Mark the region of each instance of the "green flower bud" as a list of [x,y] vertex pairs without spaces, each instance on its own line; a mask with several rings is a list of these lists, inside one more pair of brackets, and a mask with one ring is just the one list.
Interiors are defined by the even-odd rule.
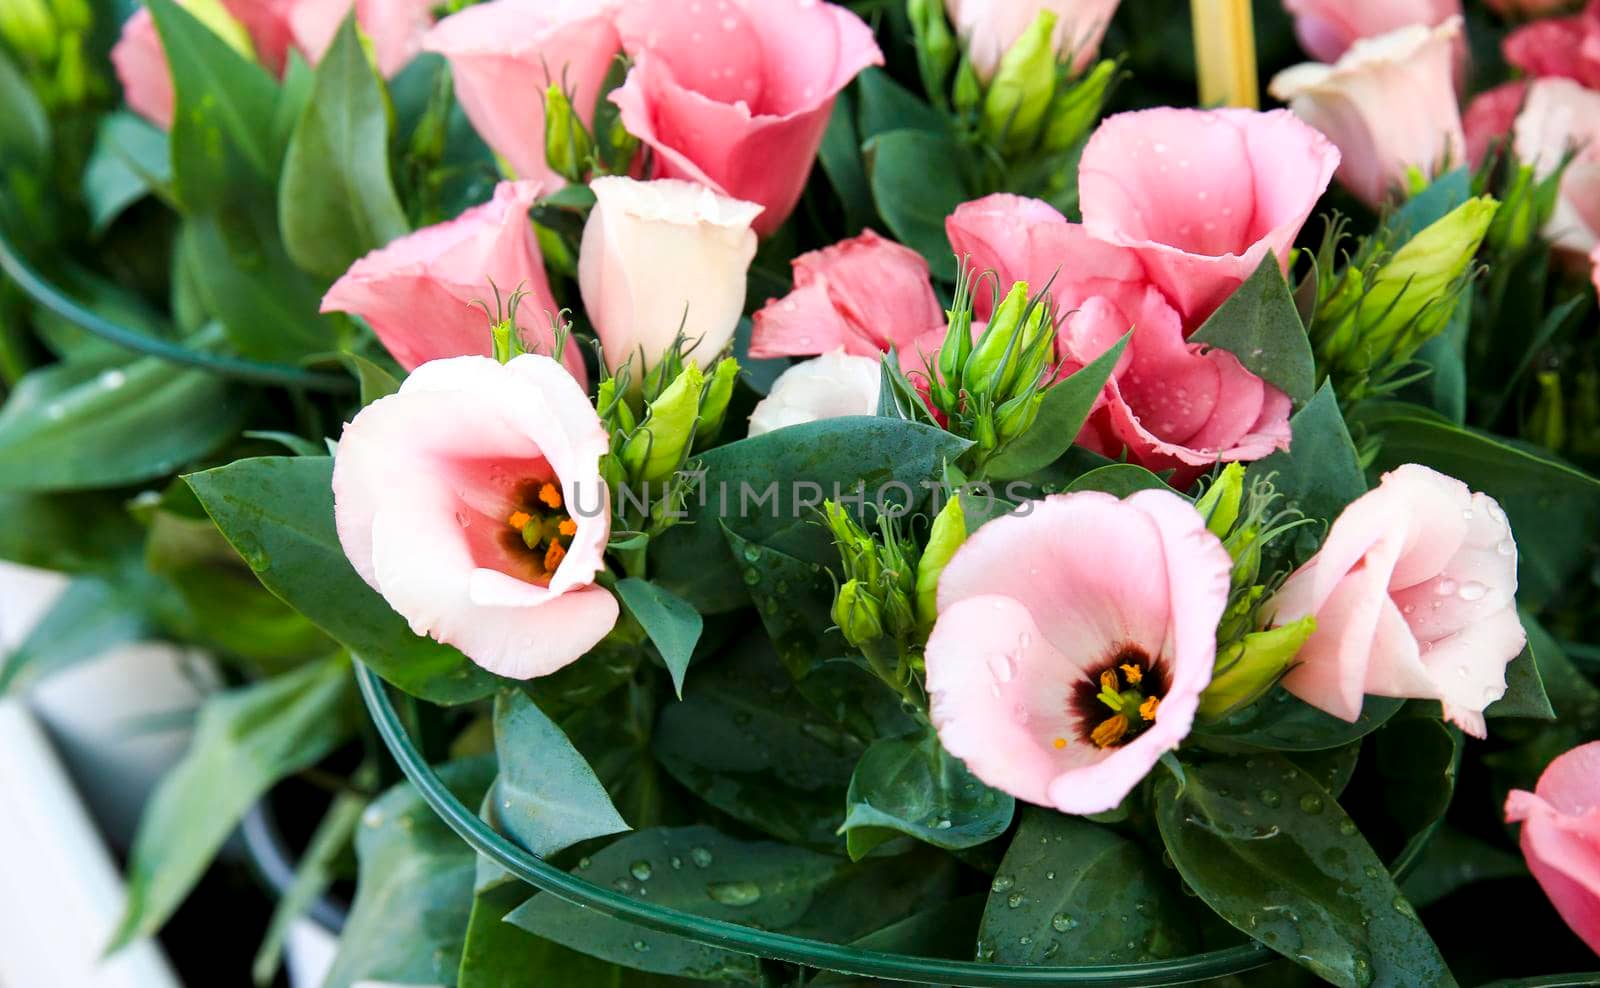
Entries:
[[58,26],[45,0],[6,0],[0,7],[0,36],[13,51],[30,60],[43,63],[53,61],[57,53]]
[[1287,672],[1302,647],[1316,629],[1315,617],[1308,616],[1283,627],[1253,633],[1227,647],[1217,658],[1212,681],[1200,698],[1199,715],[1209,719],[1219,719],[1247,706],[1266,694]]
[[1028,283],[1018,281],[995,310],[983,334],[974,347],[962,370],[961,386],[972,395],[994,396],[1015,366],[1025,345],[1021,339],[1022,320],[1028,306]]
[[1229,463],[1196,503],[1195,507],[1206,521],[1207,529],[1220,538],[1227,538],[1239,516],[1244,494],[1245,467],[1237,463]]
[[1061,94],[1051,108],[1043,142],[1044,149],[1051,153],[1062,153],[1072,148],[1085,138],[1100,116],[1117,76],[1117,63],[1113,60],[1103,60]]
[[1058,18],[1052,10],[1041,10],[1031,25],[1003,56],[984,100],[982,122],[983,133],[1005,151],[1025,150],[1035,143],[1054,98],[1059,68],[1052,37]]
[[897,584],[888,584],[883,589],[883,603],[882,614],[884,630],[890,636],[900,641],[908,640],[917,633],[918,625],[912,593]]
[[1542,371],[1537,374],[1539,394],[1528,421],[1527,438],[1553,451],[1563,451],[1567,441],[1566,412],[1562,384],[1559,373],[1554,371]]
[[593,155],[593,142],[587,129],[576,113],[567,95],[558,84],[552,84],[547,91],[545,98],[545,147],[547,164],[557,173],[572,183],[582,183],[586,178]]
[[1495,250],[1508,253],[1520,250],[1532,242],[1549,217],[1542,201],[1541,187],[1531,166],[1519,165],[1510,180],[1501,205],[1490,227],[1486,239]]
[[975,111],[983,98],[983,88],[975,70],[969,60],[963,57],[959,64],[953,88],[952,99],[955,110],[963,116],[970,114]]
[[940,106],[945,105],[945,82],[960,53],[958,45],[945,15],[942,0],[907,0],[907,14],[912,28],[919,69],[926,92]]
[[1007,402],[996,411],[996,437],[999,447],[1003,447],[1024,435],[1035,423],[1044,400],[1044,390],[1036,389],[1030,394],[1023,394]]
[[701,409],[700,422],[696,429],[695,446],[702,447],[713,441],[722,428],[738,376],[739,364],[735,358],[723,358],[715,367],[707,383]]
[[850,580],[841,586],[837,594],[832,611],[832,618],[849,644],[861,649],[883,638],[884,629],[881,605],[865,588],[860,581]]
[[616,433],[632,433],[638,423],[624,395],[620,391],[617,379],[613,377],[608,377],[600,383],[597,390],[596,407],[609,431]]
[[688,362],[682,371],[647,408],[644,421],[622,449],[622,458],[631,479],[648,484],[659,483],[668,479],[679,469],[691,451],[706,379],[696,363]]
[[878,543],[838,504],[830,500],[824,503],[824,518],[841,556],[845,576],[849,579],[862,581],[870,585],[876,585],[882,569],[878,556]]
[[956,552],[964,543],[968,533],[958,493],[949,499],[934,520],[927,545],[922,554],[918,564],[915,583],[916,607],[919,630],[924,636],[930,631],[937,617],[936,599],[938,583],[944,569]]
[[1259,524],[1247,524],[1235,530],[1224,542],[1224,546],[1235,562],[1231,582],[1233,586],[1252,586],[1258,581],[1261,558],[1261,530]]

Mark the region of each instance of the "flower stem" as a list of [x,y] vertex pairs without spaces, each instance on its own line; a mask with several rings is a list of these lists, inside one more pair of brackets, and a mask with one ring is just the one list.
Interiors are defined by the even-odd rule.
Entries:
[[1191,0],[1199,90],[1199,102],[1203,106],[1259,107],[1258,75],[1252,14],[1249,0]]

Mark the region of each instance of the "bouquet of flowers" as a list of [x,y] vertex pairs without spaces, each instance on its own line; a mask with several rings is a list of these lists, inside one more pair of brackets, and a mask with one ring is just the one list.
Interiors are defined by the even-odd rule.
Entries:
[[[825,986],[876,977],[947,984],[1175,984],[1215,977],[1367,985],[1449,985],[1575,969],[1600,945],[1599,648],[1600,368],[1594,330],[1600,230],[1600,1],[1567,17],[1536,3],[1285,1],[1195,0],[1192,25],[1154,0],[491,0],[487,3],[147,0],[108,51],[127,109],[110,110],[89,21],[71,32],[67,0],[30,0],[1,17],[16,133],[4,136],[6,302],[35,321],[6,353],[61,358],[17,377],[0,418],[0,485],[31,527],[0,539],[9,558],[74,560],[142,622],[229,656],[233,687],[206,703],[192,752],[154,796],[130,860],[131,898],[119,942],[161,927],[246,809],[281,779],[332,763],[338,785],[268,941],[357,854],[356,896],[328,984],[655,984],[660,978]],[[1492,957],[1444,911],[1476,881],[1508,878],[1526,906],[1525,950]],[[50,195],[49,161],[83,174],[82,213]],[[74,658],[71,640],[33,648],[35,666]],[[122,264],[112,238],[131,229],[146,256]],[[1263,63],[1280,109],[1255,108]]]

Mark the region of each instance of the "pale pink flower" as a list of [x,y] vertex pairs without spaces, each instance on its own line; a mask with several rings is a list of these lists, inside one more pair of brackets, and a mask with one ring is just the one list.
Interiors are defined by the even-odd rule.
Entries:
[[589,0],[497,0],[464,9],[440,21],[423,39],[424,49],[442,54],[450,63],[458,97],[478,134],[521,177],[543,180],[552,189],[565,183],[547,164],[545,146],[544,95],[551,84],[561,84],[571,92],[574,109],[586,125],[592,122],[596,101],[621,45],[613,20],[613,3]]
[[110,51],[110,58],[122,87],[125,102],[132,111],[163,130],[170,129],[175,108],[175,95],[165,56],[153,18],[148,8],[140,7],[123,23],[120,36]]
[[635,62],[623,86],[611,94],[626,128],[653,152],[654,176],[696,181],[728,196],[764,206],[755,228],[761,236],[776,230],[791,213],[810,173],[837,93],[863,69],[884,61],[870,28],[846,8],[815,0],[733,0],[719,5],[707,0],[626,0],[617,21],[625,49]]
[[[1168,491],[1142,491],[1122,501],[1095,491],[1053,496],[1029,504],[1030,511],[993,520],[974,533],[947,565],[938,588],[938,618],[925,652],[932,718],[943,745],[985,783],[1026,801],[1081,815],[1113,809],[1164,754],[1178,746],[1189,733],[1201,693],[1212,679],[1217,625],[1227,603],[1232,560],[1189,503]],[[1105,688],[1127,700],[1123,713],[1099,698]]]
[[917,337],[944,324],[945,314],[930,284],[928,263],[917,252],[868,230],[857,237],[793,258],[794,291],[780,300],[772,300],[755,314],[750,355],[759,358],[814,355],[840,348],[851,355],[874,356],[893,347],[903,350]]
[[276,0],[291,31],[294,44],[313,66],[319,62],[334,38],[338,29],[354,8],[358,24],[371,41],[374,59],[380,72],[386,77],[394,76],[421,51],[423,38],[433,23],[433,0]]
[[1460,0],[1284,0],[1284,8],[1295,17],[1295,31],[1305,51],[1319,62],[1334,63],[1359,40],[1384,34],[1409,26],[1434,27],[1463,12]]
[[1516,789],[1510,792],[1505,807],[1507,823],[1522,823],[1520,843],[1528,867],[1568,926],[1594,951],[1600,954],[1600,742],[1591,742],[1566,752],[1551,762],[1539,779],[1534,793]]
[[1306,63],[1279,73],[1271,82],[1270,93],[1334,142],[1341,152],[1339,180],[1360,199],[1375,207],[1406,195],[1413,172],[1426,180],[1466,162],[1466,140],[1451,76],[1452,49],[1462,30],[1460,17],[1433,28],[1414,26],[1357,42],[1333,65]]
[[1590,88],[1600,88],[1600,0],[1590,0],[1583,11],[1570,17],[1550,18],[1534,21],[1512,32],[1502,42],[1502,52],[1508,63],[1534,78],[1558,77],[1571,79]]
[[749,435],[753,437],[785,427],[838,417],[876,415],[881,379],[881,359],[851,354],[839,348],[828,353],[797,363],[783,372],[774,383],[768,395],[757,404],[749,418]]
[[1574,155],[1562,175],[1558,199],[1543,235],[1556,247],[1575,254],[1586,255],[1600,244],[1600,91],[1588,89],[1566,78],[1538,79],[1529,86],[1527,100],[1515,123],[1513,147],[1520,161],[1532,166],[1538,179],[1553,175],[1570,153]]
[[613,370],[637,356],[642,358],[641,374],[661,360],[680,332],[694,344],[688,355],[707,367],[733,337],[744,308],[747,272],[758,245],[751,226],[763,207],[717,194],[706,186],[670,179],[643,182],[611,175],[591,182],[597,201],[586,222],[579,254],[579,280],[584,306],[603,344],[605,359]]
[[1505,667],[1522,651],[1526,638],[1515,607],[1517,549],[1505,515],[1493,499],[1427,467],[1408,463],[1384,475],[1380,486],[1355,501],[1335,520],[1319,553],[1291,576],[1266,609],[1278,626],[1312,614],[1318,624],[1283,684],[1293,695],[1333,715],[1354,723],[1360,714],[1364,694],[1442,700],[1445,716],[1473,736],[1486,736],[1483,711],[1506,692]]
[[619,608],[611,593],[596,584],[610,530],[609,503],[599,468],[610,439],[582,389],[558,362],[530,353],[502,365],[493,359],[469,356],[431,362],[414,370],[396,394],[367,405],[345,429],[336,454],[332,480],[338,536],[353,567],[418,633],[457,647],[485,670],[521,680],[553,673],[590,651],[614,626]]
[[1286,267],[1292,245],[1339,164],[1339,151],[1324,136],[1286,111],[1157,109],[1115,115],[1104,121],[1087,143],[1080,165],[1080,197],[1085,227],[1096,237],[1131,249],[1155,284],[1184,318],[1186,330],[1192,331],[1249,277],[1271,251]]
[[1042,11],[1051,11],[1058,18],[1051,38],[1054,49],[1063,59],[1070,57],[1074,71],[1082,71],[1095,59],[1102,38],[1121,0],[945,0],[945,6],[962,40],[964,49],[980,79],[986,82],[993,77],[1003,56],[1028,29]]
[[[528,348],[549,353],[555,341],[550,317],[557,311],[527,210],[542,192],[538,182],[500,182],[491,201],[467,210],[455,219],[417,231],[377,249],[355,262],[322,299],[321,311],[354,313],[366,320],[391,355],[407,370],[432,360],[463,355],[492,355],[493,345],[489,318],[472,302],[485,300],[492,309],[496,287],[505,296],[520,288],[528,294],[518,309],[518,323]],[[576,344],[570,344],[562,358],[580,383],[587,378]]]
[[1492,148],[1507,145],[1514,124],[1525,102],[1529,83],[1523,79],[1499,85],[1478,95],[1469,104],[1462,118],[1466,142],[1468,161],[1474,168],[1481,167]]

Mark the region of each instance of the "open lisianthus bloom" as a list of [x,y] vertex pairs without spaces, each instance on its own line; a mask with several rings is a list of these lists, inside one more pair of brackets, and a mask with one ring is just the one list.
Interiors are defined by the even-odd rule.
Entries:
[[1030,512],[994,520],[974,534],[949,563],[938,586],[938,619],[925,652],[931,713],[943,745],[986,783],[1027,801],[1079,814],[1112,810],[1164,753],[1177,747],[1189,731],[1201,692],[1211,680],[1217,623],[1227,603],[1231,559],[1189,503],[1167,492],[1140,492],[1121,502],[1104,493],[1056,495],[1031,505]]
[[607,488],[599,474],[599,459],[609,448],[608,437],[582,389],[556,361],[531,353],[502,364],[488,358],[470,356],[432,362],[415,369],[397,393],[367,406],[346,426],[334,464],[335,515],[341,542],[354,568],[419,633],[457,647],[477,664],[505,677],[524,679],[550,674],[582,656],[611,630],[619,611],[613,594],[595,585],[611,525]]
[[1446,716],[1473,736],[1485,737],[1484,709],[1506,693],[1505,669],[1527,641],[1515,605],[1517,549],[1503,512],[1491,497],[1470,491],[1465,484],[1423,466],[1408,464],[1386,474],[1379,487],[1353,502],[1335,521],[1319,553],[1292,575],[1268,607],[1278,625],[1314,614],[1318,626],[1283,685],[1303,700],[1349,722],[1358,719],[1364,694],[1442,700]]
[[838,349],[829,353],[798,363],[784,371],[774,383],[768,395],[757,404],[750,417],[749,435],[756,436],[781,428],[834,417],[876,414],[881,380],[879,359],[854,355]]
[[1329,63],[1337,61],[1358,41],[1414,25],[1432,27],[1461,14],[1461,0],[1284,0],[1284,8],[1295,17],[1295,32],[1306,52],[1319,61]]
[[1592,742],[1562,754],[1549,764],[1539,779],[1535,791],[1512,790],[1505,806],[1507,822],[1522,824],[1520,844],[1530,870],[1565,921],[1591,949],[1600,954],[1600,742]]
[[1524,106],[1513,127],[1513,148],[1520,160],[1533,166],[1536,176],[1544,179],[1563,167],[1559,194],[1544,234],[1556,247],[1582,255],[1600,245],[1600,91],[1588,89],[1566,78],[1538,79],[1528,86]]
[[1081,160],[1079,185],[1084,224],[1094,236],[1134,251],[1150,281],[1159,286],[1192,330],[1252,274],[1271,251],[1286,268],[1291,247],[1339,164],[1339,151],[1324,136],[1286,111],[1186,110],[1159,108],[1107,117],[1088,142]]

